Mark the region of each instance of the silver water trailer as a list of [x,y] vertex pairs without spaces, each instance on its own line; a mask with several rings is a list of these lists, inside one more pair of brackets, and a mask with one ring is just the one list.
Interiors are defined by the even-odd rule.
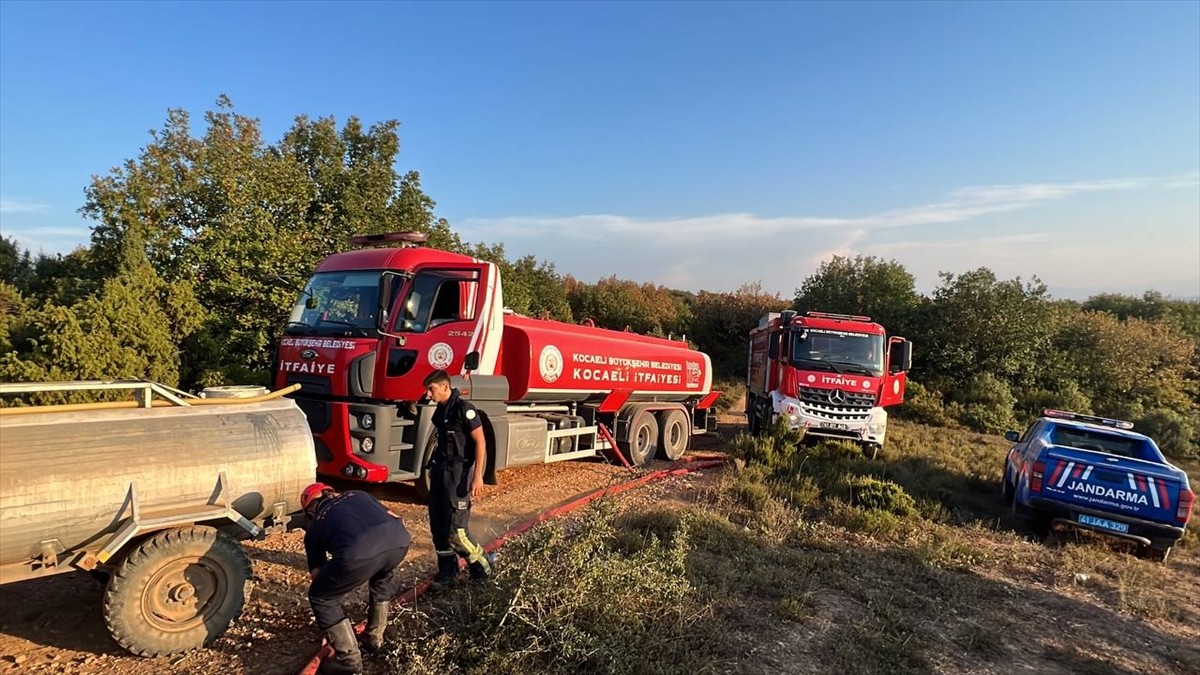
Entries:
[[146,381],[35,384],[0,384],[0,395],[93,389],[133,391],[134,401],[0,409],[0,584],[79,570],[107,576],[104,609],[106,622],[115,639],[125,648],[140,655],[166,655],[197,647],[221,635],[244,606],[251,578],[250,562],[237,539],[284,530],[297,510],[300,491],[315,478],[316,460],[307,419],[294,402],[280,394],[195,398]]

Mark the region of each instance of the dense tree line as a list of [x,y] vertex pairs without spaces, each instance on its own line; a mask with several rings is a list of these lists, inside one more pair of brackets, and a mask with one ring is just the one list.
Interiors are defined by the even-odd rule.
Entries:
[[143,377],[189,388],[229,382],[264,382],[275,341],[299,286],[322,258],[347,247],[349,235],[414,229],[429,234],[430,245],[491,260],[501,268],[507,304],[518,313],[682,339],[710,354],[717,377],[733,382],[744,378],[747,333],[765,313],[788,308],[866,314],[917,344],[908,400],[900,413],[935,424],[963,424],[992,433],[1015,426],[1044,407],[1056,406],[1133,420],[1174,455],[1200,455],[1200,304],[1149,292],[1140,297],[1106,294],[1079,303],[1052,299],[1038,280],[1000,280],[987,268],[945,275],[929,297],[916,292],[912,275],[899,263],[867,257],[837,258],[825,263],[788,300],[753,283],[732,292],[687,292],[610,277],[591,284],[559,273],[552,263],[527,256],[510,260],[502,243],[465,243],[435,211],[436,202],[422,191],[418,172],[398,173],[395,167],[401,145],[395,120],[366,127],[358,120],[298,117],[277,143],[264,142],[259,121],[241,114],[223,97],[195,134],[188,113],[174,109],[136,157],[91,180],[81,212],[95,221],[89,244],[67,254],[34,256],[3,237],[0,245],[0,380],[47,380]]

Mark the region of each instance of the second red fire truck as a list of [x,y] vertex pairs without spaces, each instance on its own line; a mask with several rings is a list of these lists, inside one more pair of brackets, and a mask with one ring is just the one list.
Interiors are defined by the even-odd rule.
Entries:
[[872,458],[885,441],[887,422],[886,407],[903,403],[906,374],[911,368],[912,343],[902,337],[889,337],[883,327],[868,317],[810,311],[803,314],[789,311],[767,314],[750,333],[746,412],[751,433],[762,434],[780,419],[792,429],[804,429],[806,435],[854,440],[862,445]]

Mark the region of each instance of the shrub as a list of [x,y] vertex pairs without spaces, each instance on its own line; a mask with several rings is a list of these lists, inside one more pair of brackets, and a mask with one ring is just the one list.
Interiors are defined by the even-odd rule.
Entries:
[[952,401],[963,407],[957,418],[967,426],[978,431],[990,433],[998,433],[1018,426],[1013,413],[1016,400],[1007,384],[988,373],[981,373],[973,376],[951,391],[950,396]]
[[917,514],[916,501],[899,485],[890,481],[867,476],[854,476],[846,483],[849,490],[849,500],[851,504],[866,509],[874,509],[892,513],[899,516],[908,517]]

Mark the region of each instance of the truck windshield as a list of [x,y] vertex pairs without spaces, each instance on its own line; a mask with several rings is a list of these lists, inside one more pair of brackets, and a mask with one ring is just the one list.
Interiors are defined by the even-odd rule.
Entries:
[[314,335],[368,336],[375,334],[378,299],[378,285],[381,272],[372,270],[360,271],[324,272],[316,274],[310,279],[293,307],[285,332],[289,334]]
[[865,374],[877,377],[883,375],[884,337],[880,335],[825,329],[807,328],[792,332],[792,364],[799,368],[817,368],[839,372]]

